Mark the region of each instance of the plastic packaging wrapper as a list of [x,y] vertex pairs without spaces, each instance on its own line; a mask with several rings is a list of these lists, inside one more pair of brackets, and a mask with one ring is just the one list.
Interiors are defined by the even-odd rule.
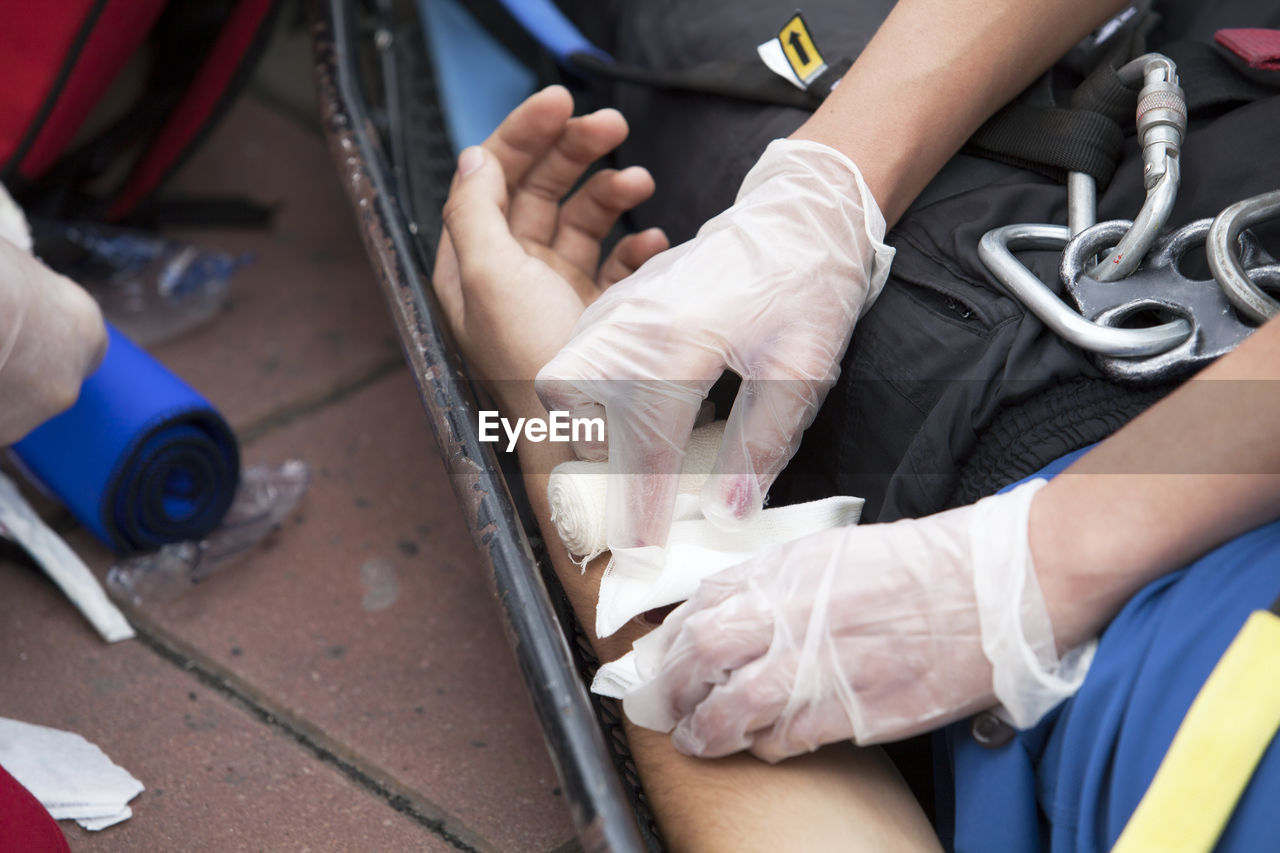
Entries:
[[101,366],[83,384],[78,401],[68,410],[46,422],[13,447],[30,477],[63,503],[82,524],[120,554],[152,549],[168,543],[202,538],[219,526],[235,494],[239,469],[239,448],[233,432],[217,410],[201,395],[117,331],[108,327],[109,345]]
[[98,302],[106,319],[144,348],[179,337],[211,321],[219,313],[226,300],[232,275],[252,259],[249,255],[234,256],[223,251],[203,249],[192,244],[139,231],[100,225],[34,220],[35,253],[50,266],[85,287]]
[[132,557],[112,567],[107,575],[107,588],[113,596],[138,606],[145,603],[171,600],[230,565],[280,527],[293,511],[308,488],[311,474],[306,463],[296,459],[287,461],[277,467],[251,466],[242,473],[238,491],[222,525],[204,540],[169,544],[152,553]]

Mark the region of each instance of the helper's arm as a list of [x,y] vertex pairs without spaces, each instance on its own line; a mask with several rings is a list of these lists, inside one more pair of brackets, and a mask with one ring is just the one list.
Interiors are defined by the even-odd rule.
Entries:
[[817,141],[838,149],[859,165],[890,227],[937,172],[983,122],[1052,65],[1076,43],[1126,4],[1115,0],[998,0],[958,3],[951,0],[908,0],[898,3],[833,93],[792,138]]
[[1133,593],[1153,579],[1183,565],[1237,535],[1280,516],[1280,348],[1280,320],[1272,320],[1239,347],[1112,436],[1044,488],[1032,505],[1030,537],[1035,562],[1060,647],[1068,647],[1096,634]]
[[792,139],[774,141],[746,176],[734,205],[705,224],[694,239],[660,256],[599,299],[584,315],[569,343],[538,373],[540,397],[549,407],[566,410],[604,408],[611,425],[607,453],[612,470],[635,472],[618,489],[607,518],[608,540],[614,547],[664,543],[675,503],[675,477],[701,401],[726,369],[745,379],[728,420],[713,475],[702,493],[703,513],[730,526],[752,518],[832,385],[855,323],[883,286],[890,251],[882,243],[885,218],[891,225],[975,127],[1119,6],[1116,0],[902,0],[827,101]]
[[[636,644],[636,668],[646,683],[626,695],[625,710],[634,722],[673,734],[676,747],[699,756],[728,755],[744,749],[774,761],[850,736],[864,744],[896,739],[941,725],[1000,701],[1020,727],[1030,726],[1079,684],[1080,670],[1072,665],[1048,678],[1053,644],[1064,651],[1097,634],[1137,590],[1243,532],[1280,516],[1280,393],[1280,320],[1273,323],[1111,437],[1052,482],[1029,483],[1011,492],[921,519],[830,530],[778,547],[710,577],[652,633]],[[1012,630],[1014,614],[1021,614],[1021,631]]]

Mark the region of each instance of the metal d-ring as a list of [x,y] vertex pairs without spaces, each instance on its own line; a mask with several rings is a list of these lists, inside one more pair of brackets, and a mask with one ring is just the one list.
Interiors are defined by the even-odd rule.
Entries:
[[[1192,332],[1191,323],[1182,318],[1148,328],[1131,329],[1102,325],[1086,319],[1067,305],[1050,289],[1013,256],[1011,249],[1063,249],[1071,239],[1070,229],[1065,226],[1042,224],[1015,224],[994,229],[983,235],[978,248],[979,255],[988,270],[1017,298],[1050,329],[1068,342],[1087,351],[1107,356],[1136,357],[1159,354],[1185,341]],[[1130,223],[1118,221],[1125,231]]]
[[[1220,212],[1210,227],[1206,244],[1207,260],[1214,277],[1235,309],[1249,321],[1261,324],[1280,313],[1280,302],[1266,293],[1251,279],[1235,249],[1240,232],[1249,226],[1280,216],[1280,189],[1248,198],[1231,205]],[[1271,282],[1276,280],[1277,274],[1270,266],[1253,270],[1254,275]]]
[[[1104,222],[1082,232],[1063,251],[1060,270],[1065,296],[1085,318],[1104,325],[1119,325],[1137,312],[1146,311],[1183,318],[1191,324],[1192,332],[1185,340],[1161,354],[1137,358],[1094,357],[1099,367],[1109,378],[1120,382],[1146,384],[1169,381],[1187,375],[1235,348],[1254,328],[1241,320],[1214,279],[1191,279],[1182,270],[1182,261],[1187,252],[1204,245],[1210,226],[1209,218],[1188,224],[1157,241],[1138,270],[1119,282],[1100,282],[1085,271],[1090,258],[1118,240],[1126,231],[1126,221]],[[1256,278],[1259,271],[1252,266],[1271,259],[1247,230],[1236,242],[1240,256]]]

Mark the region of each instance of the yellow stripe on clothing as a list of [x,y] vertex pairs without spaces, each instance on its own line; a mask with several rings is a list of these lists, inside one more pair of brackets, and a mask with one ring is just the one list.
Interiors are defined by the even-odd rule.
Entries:
[[1217,842],[1258,763],[1280,725],[1280,616],[1259,610],[1249,617],[1202,687],[1183,720],[1149,788],[1112,849],[1113,853],[1210,851]]

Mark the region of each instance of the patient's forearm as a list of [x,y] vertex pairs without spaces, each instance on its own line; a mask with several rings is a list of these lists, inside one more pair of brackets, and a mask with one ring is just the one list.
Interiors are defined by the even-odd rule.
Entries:
[[1112,436],[1044,488],[1031,507],[1030,535],[1035,562],[1060,644],[1069,646],[1097,633],[1133,593],[1153,579],[1178,568],[1237,535],[1280,516],[1280,321],[1271,321],[1240,346]]
[[1068,51],[1070,47],[1125,5],[1123,0],[901,0],[832,94],[792,137],[818,141],[841,150],[859,165],[890,227],[933,176],[983,122]]
[[[940,848],[926,817],[883,752],[842,743],[773,766],[744,753],[716,760],[690,758],[675,751],[669,736],[625,723],[629,746],[668,846],[673,850],[724,851],[788,849],[877,852],[935,850]],[[604,640],[593,636],[599,580],[609,556],[599,557],[582,571],[569,557],[551,522],[546,490],[550,469],[573,456],[565,443],[522,443],[518,449],[526,488],[559,580],[602,662],[622,656],[651,627],[637,619]],[[535,394],[514,391],[504,403],[506,417],[547,417]]]

